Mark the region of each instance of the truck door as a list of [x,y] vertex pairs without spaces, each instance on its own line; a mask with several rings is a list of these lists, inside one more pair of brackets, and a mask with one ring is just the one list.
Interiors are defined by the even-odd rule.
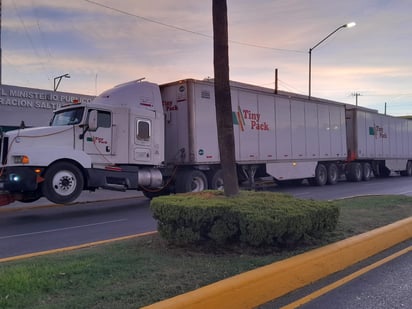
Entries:
[[[92,132],[88,131],[85,135],[84,140],[84,151],[88,154],[93,154],[108,155],[112,154],[112,117],[111,112],[107,111],[97,110],[97,130]],[[89,112],[90,115],[90,109]]]
[[137,163],[141,162],[146,164],[152,160],[152,153],[151,149],[152,141],[151,142],[152,136],[152,123],[150,119],[140,118],[135,118],[135,131],[133,156],[133,160]]

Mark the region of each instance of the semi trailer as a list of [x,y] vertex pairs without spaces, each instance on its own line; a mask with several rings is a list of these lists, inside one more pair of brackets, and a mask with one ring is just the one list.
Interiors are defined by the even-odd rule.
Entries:
[[[114,190],[141,190],[148,198],[165,194],[223,188],[223,181],[218,148],[213,80],[187,79],[160,85],[141,79],[119,85],[102,93],[89,103],[70,104],[55,111],[49,126],[11,131],[3,134],[0,145],[0,206],[15,201],[32,202],[44,196],[52,202],[61,204],[74,201],[83,190],[109,189]],[[231,81],[232,114],[233,118],[236,162],[239,182],[254,187],[258,179],[269,177],[277,182],[308,179],[310,183],[319,186],[335,184],[343,174],[350,181],[366,181],[373,177],[384,177],[395,171],[405,176],[412,176],[412,120],[380,114],[375,110],[287,92],[278,92],[265,88]]]

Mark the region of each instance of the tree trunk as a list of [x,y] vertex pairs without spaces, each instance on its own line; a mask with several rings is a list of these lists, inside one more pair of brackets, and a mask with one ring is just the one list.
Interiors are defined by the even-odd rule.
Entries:
[[213,24],[214,46],[214,79],[215,99],[217,126],[218,141],[219,147],[221,164],[223,173],[224,189],[225,196],[234,196],[239,193],[239,189],[235,159],[235,149],[230,89],[229,76],[228,36],[227,9],[226,0],[213,0]]

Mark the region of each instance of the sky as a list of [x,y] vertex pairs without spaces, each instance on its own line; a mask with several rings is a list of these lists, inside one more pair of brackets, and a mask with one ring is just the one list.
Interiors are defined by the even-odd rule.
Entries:
[[[1,11],[1,80],[2,84],[52,90],[55,77],[68,73],[71,78],[63,78],[58,91],[96,95],[117,84],[141,78],[160,84],[187,78],[203,79],[213,76],[213,46],[212,1],[174,0],[24,0],[3,0]],[[353,104],[358,100],[358,105],[384,112],[391,115],[412,115],[412,59],[410,50],[412,46],[412,0],[254,0],[227,0],[228,14],[230,78],[237,81],[270,88],[275,86],[275,69],[278,69],[278,89],[308,95],[309,80],[309,50],[337,28],[350,22],[357,22],[354,28],[342,28],[312,50],[312,96]]]

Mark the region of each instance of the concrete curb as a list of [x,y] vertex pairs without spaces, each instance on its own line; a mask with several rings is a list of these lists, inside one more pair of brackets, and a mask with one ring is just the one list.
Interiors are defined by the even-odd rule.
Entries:
[[252,308],[268,302],[334,273],[344,269],[360,261],[372,256],[397,244],[412,238],[412,217],[411,217],[386,226],[299,255],[294,257],[253,270],[169,299],[142,308],[145,309],[166,309],[183,308],[198,309],[221,308]]

